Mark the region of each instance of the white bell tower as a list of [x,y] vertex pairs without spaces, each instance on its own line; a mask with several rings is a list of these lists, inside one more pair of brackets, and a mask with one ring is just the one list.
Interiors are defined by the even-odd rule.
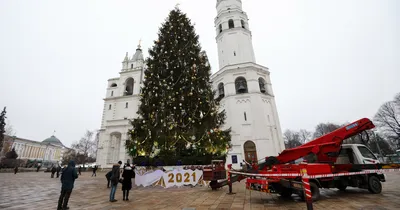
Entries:
[[269,69],[256,63],[252,42],[252,35],[249,27],[247,14],[242,9],[242,0],[217,0],[217,17],[215,18],[216,40],[218,48],[219,64],[219,70],[210,78],[217,93],[217,97],[220,102],[220,109],[226,112],[226,120],[223,128],[231,128],[231,147],[227,155],[226,164],[232,164],[232,167],[239,169],[243,163],[243,160],[249,162],[262,160],[269,156],[275,156],[285,149],[274,95],[271,82]]
[[240,63],[252,62],[256,63],[252,42],[252,37],[248,22],[248,18],[246,13],[242,9],[242,4],[241,0],[217,0],[217,16],[215,19],[215,26],[217,35],[216,40],[218,46],[219,66],[220,69],[228,65],[232,65]]

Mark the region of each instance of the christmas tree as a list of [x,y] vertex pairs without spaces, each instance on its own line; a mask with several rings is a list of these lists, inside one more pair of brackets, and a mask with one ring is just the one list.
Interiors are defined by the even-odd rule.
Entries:
[[187,16],[177,7],[170,12],[168,17],[159,30],[158,37],[153,46],[149,51],[149,56],[146,60],[147,68],[144,73],[145,78],[141,92],[141,104],[138,110],[138,117],[130,122],[133,128],[129,131],[131,139],[127,143],[128,152],[133,156],[138,153],[148,155],[156,153],[160,156],[207,155],[224,155],[230,142],[230,129],[220,130],[226,117],[224,112],[219,112],[219,101],[214,98],[216,92],[212,90],[210,79],[211,70],[206,53],[202,50],[194,28]]

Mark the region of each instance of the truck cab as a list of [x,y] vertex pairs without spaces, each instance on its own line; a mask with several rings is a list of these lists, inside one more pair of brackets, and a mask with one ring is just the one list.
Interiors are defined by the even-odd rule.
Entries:
[[340,151],[339,155],[335,163],[336,164],[379,164],[380,162],[376,156],[374,154],[369,148],[362,144],[343,144]]

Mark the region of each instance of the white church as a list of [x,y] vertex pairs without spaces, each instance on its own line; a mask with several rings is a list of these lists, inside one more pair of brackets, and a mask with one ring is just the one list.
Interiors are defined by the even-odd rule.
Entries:
[[[231,127],[231,133],[232,147],[229,151],[226,160],[227,164],[232,163],[234,168],[240,168],[240,164],[243,160],[250,161],[263,159],[268,156],[278,155],[285,148],[270,77],[269,69],[256,63],[252,42],[252,38],[247,15],[242,9],[242,0],[217,0],[217,17],[215,18],[216,40],[218,48],[219,66],[219,71],[212,75],[211,80],[214,88],[217,92],[217,97],[222,97],[219,108],[226,111],[227,118],[223,129]],[[123,61],[119,77],[109,79],[106,94],[100,132],[100,138],[96,163],[107,169],[120,160],[124,162],[131,157],[126,154],[125,143],[130,137],[126,134],[131,127],[129,120],[137,117],[136,113],[140,103],[139,96],[146,67],[143,56],[140,44],[131,59],[127,53]]]

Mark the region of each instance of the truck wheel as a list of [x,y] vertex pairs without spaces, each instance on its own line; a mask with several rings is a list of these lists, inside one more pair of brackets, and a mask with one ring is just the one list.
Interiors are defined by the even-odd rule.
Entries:
[[372,194],[377,194],[381,193],[382,189],[382,185],[378,177],[374,176],[370,176],[368,180],[368,188],[369,192],[374,193]]
[[337,189],[339,189],[341,191],[346,191],[347,186],[345,185],[340,185],[342,186],[338,186]]
[[[312,195],[312,200],[315,201],[319,200],[320,196],[320,190],[316,183],[312,182],[310,182],[310,187]],[[299,195],[302,201],[305,201],[306,200],[304,192],[300,192],[302,193],[299,193]]]
[[210,181],[209,185],[212,189],[213,190],[217,190],[218,188],[217,183],[218,185],[218,182],[214,180],[213,180],[211,181]]
[[279,192],[280,196],[282,196],[284,198],[290,198],[293,192],[294,191],[290,188],[282,187],[280,194]]

